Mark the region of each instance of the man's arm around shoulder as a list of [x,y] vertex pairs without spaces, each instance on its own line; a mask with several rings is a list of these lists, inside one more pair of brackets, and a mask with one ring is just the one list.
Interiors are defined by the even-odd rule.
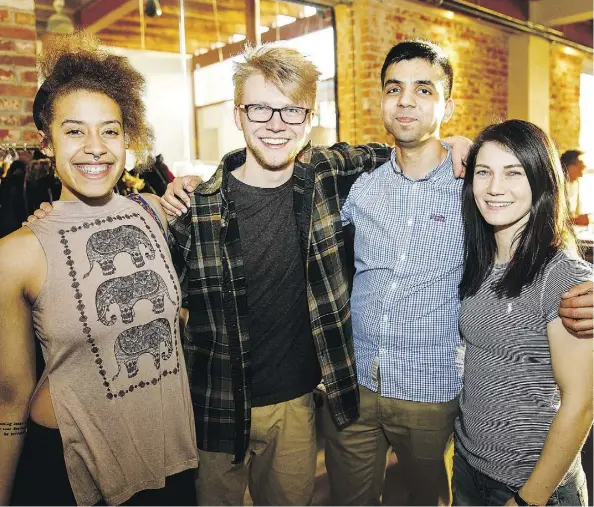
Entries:
[[339,142],[331,146],[324,151],[331,160],[336,168],[337,175],[343,177],[359,176],[363,172],[368,172],[382,165],[389,160],[392,149],[388,144],[372,143],[357,145],[353,145],[343,142]]
[[388,145],[377,143],[372,143],[355,146],[342,142],[333,145],[326,149],[320,150],[320,152],[313,157],[322,157],[314,161],[323,163],[327,161],[335,173],[337,179],[339,196],[341,200],[346,199],[353,184],[362,173],[371,171],[380,166],[390,159],[391,149]]

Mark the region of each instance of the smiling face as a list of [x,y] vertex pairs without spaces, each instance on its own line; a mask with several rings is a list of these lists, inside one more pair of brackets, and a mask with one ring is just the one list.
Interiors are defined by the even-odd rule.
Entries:
[[381,107],[384,126],[393,136],[398,145],[404,147],[414,147],[431,138],[439,138],[439,131],[442,121],[448,121],[453,114],[454,106],[452,98],[445,100],[445,74],[439,66],[433,65],[427,60],[417,58],[410,60],[403,60],[392,64],[387,69],[384,81]]
[[[307,142],[307,138],[311,130],[311,118],[309,114],[303,124],[295,125],[286,124],[280,117],[279,113],[275,112],[270,120],[265,123],[250,122],[245,111],[235,108],[235,121],[238,128],[243,131],[247,147],[247,164],[255,163],[265,170],[275,171],[291,168],[298,154]],[[280,109],[286,107],[293,106],[307,108],[312,106],[307,104],[296,104],[275,86],[265,80],[261,74],[254,74],[245,81],[242,97],[242,104],[258,104]]]
[[51,126],[51,142],[47,150],[47,155],[55,157],[56,171],[62,183],[61,200],[76,200],[99,199],[110,195],[124,169],[125,157],[125,146],[122,115],[119,107],[112,99],[101,93],[82,90],[76,90],[58,98],[53,106],[53,118]]
[[528,220],[532,207],[532,191],[524,169],[515,155],[498,143],[487,142],[480,149],[477,156],[473,180],[473,192],[476,204],[486,222],[493,226],[495,231],[512,228],[514,232],[520,229]]

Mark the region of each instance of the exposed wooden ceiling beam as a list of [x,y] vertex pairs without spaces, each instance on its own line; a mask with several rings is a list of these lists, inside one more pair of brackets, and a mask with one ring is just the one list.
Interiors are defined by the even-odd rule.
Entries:
[[[274,2],[260,2],[260,13],[274,15],[277,13],[277,8],[279,14],[289,15],[298,18],[302,13],[302,7],[295,5],[285,3],[281,0],[277,6]],[[186,18],[189,18],[206,13],[213,15],[213,8],[212,3],[199,3],[185,9]],[[239,13],[243,14],[245,11],[245,2],[238,2],[233,4],[221,5],[217,4],[217,10],[220,16],[225,16],[229,13]],[[178,18],[180,14],[179,8],[172,6],[163,6],[163,15],[172,16]]]
[[160,40],[154,40],[149,37],[145,37],[145,44],[143,48],[139,39],[138,40],[127,38],[129,39],[115,40],[105,40],[105,46],[112,46],[120,48],[124,48],[138,50],[142,50],[166,52],[175,54],[179,52],[179,44],[164,42]]
[[571,40],[588,47],[594,47],[594,38],[592,28],[592,26],[587,23],[577,23],[573,24],[556,27],[562,31],[565,37]]
[[[145,26],[147,30],[173,27],[178,28],[179,24],[178,19],[169,17],[165,18],[162,17],[157,21],[150,18],[145,20]],[[242,25],[245,30],[245,17],[244,13],[234,12],[219,18],[220,24]],[[106,29],[116,26],[123,27],[140,27],[140,19],[136,16],[129,16],[114,23]],[[186,18],[185,23],[186,27],[191,26],[198,27],[205,23],[214,23],[214,17],[206,15],[200,18]],[[275,22],[276,18],[272,15],[262,15],[260,24],[269,27]]]
[[[246,26],[245,21],[245,17],[242,16],[224,17],[219,22],[222,31],[245,34]],[[186,34],[193,33],[198,33],[205,28],[215,30],[215,23],[214,18],[205,18],[200,20],[194,19],[188,20],[187,18],[185,24],[186,30]],[[121,31],[130,30],[140,30],[140,20],[128,18],[124,18],[101,31],[101,35],[111,30]],[[156,30],[172,30],[179,31],[179,23],[175,20],[169,19],[156,23],[145,23],[145,30],[148,32]],[[261,25],[270,27],[275,20],[274,17],[268,16],[260,20]]]
[[[325,19],[318,17],[313,18],[304,18],[285,26],[279,28],[278,33],[280,40],[287,40],[333,26],[331,18]],[[207,66],[219,62],[219,50],[213,50],[201,55],[194,55],[193,60],[194,68]],[[242,52],[245,41],[227,45],[220,49],[223,59],[227,59]],[[277,30],[271,30],[261,35],[262,42],[272,42],[276,41],[277,35]]]
[[528,0],[470,0],[470,2],[483,8],[489,9],[511,17],[525,21],[528,21],[529,11]]
[[[199,31],[190,32],[186,32],[186,39],[188,47],[188,52],[193,52],[194,48],[190,48],[190,41],[195,41],[201,43],[196,47],[208,47],[217,41],[217,33],[214,25],[203,28]],[[111,27],[99,34],[100,40],[107,40],[114,37],[140,37],[140,32],[138,29],[134,30],[118,30]],[[166,30],[145,31],[146,36],[153,36],[157,35],[165,37],[177,42],[179,38],[179,32],[171,29]],[[237,30],[234,26],[228,27],[220,27],[220,38],[221,42],[226,43],[233,34],[245,35],[242,30]]]
[[[71,16],[76,24],[96,33],[105,44],[140,49],[140,17],[138,11],[138,0],[67,0],[65,13]],[[212,0],[185,0],[186,45],[189,55],[200,49],[209,49],[219,39],[223,42],[228,42],[233,34],[246,35],[245,1],[237,0],[217,0],[220,24],[218,37],[215,28]],[[146,49],[179,52],[179,0],[161,0],[163,15],[158,18],[145,17],[146,37]],[[273,28],[277,13],[301,19],[306,3],[289,3],[282,0],[260,0],[260,26],[268,26],[271,30],[264,40],[275,40],[277,31]],[[44,33],[48,17],[53,13],[52,0],[36,0],[37,28],[39,34]],[[315,16],[308,19],[312,26],[319,18]]]
[[109,26],[117,20],[125,16],[134,10],[138,8],[138,0],[93,0],[75,13],[75,20],[78,25],[84,28],[92,33],[96,33]]
[[547,26],[566,25],[592,19],[594,14],[593,4],[591,0],[565,0],[561,1],[555,0],[540,0],[530,2],[530,21]]

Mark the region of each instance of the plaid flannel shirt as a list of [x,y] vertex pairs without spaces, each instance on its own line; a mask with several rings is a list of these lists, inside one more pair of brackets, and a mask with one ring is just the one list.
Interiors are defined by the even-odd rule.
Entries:
[[[228,195],[228,173],[244,164],[246,153],[244,148],[226,155],[212,178],[198,187],[191,196],[191,209],[187,214],[169,224],[170,244],[189,312],[189,319],[184,338],[184,349],[193,400],[198,445],[201,450],[233,454],[235,463],[242,462],[248,447],[251,421],[251,369],[245,273],[235,205]],[[359,417],[359,395],[356,375],[350,316],[348,284],[343,266],[345,256],[340,209],[353,183],[362,172],[381,165],[389,159],[391,149],[387,145],[373,144],[353,147],[345,143],[339,143],[329,148],[313,148],[308,144],[298,157],[293,170],[294,206],[306,276],[308,307],[316,350],[332,414],[338,427],[349,425]]]

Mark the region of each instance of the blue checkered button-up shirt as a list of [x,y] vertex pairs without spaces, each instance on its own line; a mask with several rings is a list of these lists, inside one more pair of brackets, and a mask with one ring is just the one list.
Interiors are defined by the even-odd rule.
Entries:
[[381,376],[381,396],[424,402],[446,402],[456,397],[461,390],[464,349],[458,326],[460,306],[458,291],[463,265],[463,223],[461,213],[461,194],[462,180],[454,178],[450,148],[444,145],[449,152],[444,161],[424,178],[417,180],[408,179],[398,166],[393,152],[390,160],[372,173],[362,175],[353,186],[341,212],[343,222],[355,225],[355,272],[351,304],[356,363],[359,383],[374,391],[378,391],[378,369]]

